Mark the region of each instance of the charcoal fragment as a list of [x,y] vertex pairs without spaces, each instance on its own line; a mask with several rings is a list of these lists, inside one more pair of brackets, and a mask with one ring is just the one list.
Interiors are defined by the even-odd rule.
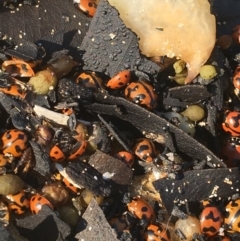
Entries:
[[137,36],[125,26],[120,18],[119,18],[117,10],[109,5],[108,1],[102,0],[97,7],[97,11],[92,20],[88,31],[84,39],[80,48],[81,50],[85,51],[83,56],[84,64],[84,69],[102,72],[112,77],[120,71],[126,68],[132,70],[140,70],[156,77],[160,69],[158,65],[143,57],[140,53]]
[[87,188],[92,191],[95,195],[104,196],[111,196],[116,191],[114,182],[112,182],[109,180],[105,180],[102,174],[99,172],[94,168],[86,163],[85,163],[81,161],[76,161],[69,163],[67,167],[66,168],[66,172],[69,177],[77,184],[86,188]]
[[132,171],[125,163],[118,159],[104,153],[100,151],[96,151],[90,158],[89,163],[92,166],[98,171],[102,174],[106,174],[109,173],[110,177],[111,180],[120,185],[119,187],[120,189],[120,186],[126,186],[131,185],[132,181],[133,172]]
[[104,213],[98,205],[95,199],[92,199],[81,219],[80,222],[79,229],[81,230],[75,237],[78,241],[85,240],[94,240],[103,241],[107,240],[116,241],[118,240],[116,234],[109,224],[105,217]]
[[[208,160],[213,166],[218,167],[225,167],[225,164],[207,148],[190,136],[180,129],[170,123],[164,119],[145,109],[124,99],[120,97],[115,97],[108,95],[99,93],[95,95],[96,100],[101,103],[99,106],[98,103],[90,105],[85,105],[86,108],[94,112],[107,115],[114,116],[121,119],[129,122],[138,129],[145,135],[152,136],[150,135],[162,137],[165,143],[164,143],[171,151],[175,152],[175,146],[178,151],[182,152],[191,157],[200,161],[204,160]],[[111,112],[110,113],[107,107],[111,108]],[[115,107],[116,108],[112,108],[113,102]],[[105,108],[102,104],[105,103]]]
[[172,211],[174,203],[175,204],[198,201],[210,198],[217,198],[226,199],[230,198],[234,194],[239,192],[240,183],[239,178],[239,168],[218,168],[220,169],[215,169],[193,170],[184,172],[184,177],[180,180],[173,180],[166,178],[161,179],[153,182],[155,189],[159,192],[164,205],[170,214],[171,210]]
[[[30,241],[43,241],[41,240],[50,241],[64,241],[70,234],[71,230],[69,226],[58,218],[55,212],[50,209],[47,205],[43,205],[42,209],[38,212],[38,214],[31,215],[21,219],[16,219],[16,225],[20,233]],[[46,235],[46,230],[50,230],[48,231]]]

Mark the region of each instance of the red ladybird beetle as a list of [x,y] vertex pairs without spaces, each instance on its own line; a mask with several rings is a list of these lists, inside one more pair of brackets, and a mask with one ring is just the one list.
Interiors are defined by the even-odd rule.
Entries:
[[6,198],[8,205],[9,209],[17,214],[22,214],[28,210],[30,204],[29,201],[26,196],[26,194],[23,190],[13,195],[7,195]]
[[137,82],[133,82],[129,84],[126,88],[124,93],[127,100],[134,102],[134,103],[145,107],[150,110],[154,109],[156,107],[157,103],[157,95],[154,90],[152,86],[150,84],[143,81],[139,81]]
[[81,11],[85,14],[90,17],[93,17],[96,11],[97,6],[95,2],[91,0],[74,0],[75,3],[74,4],[77,9]]
[[72,147],[70,155],[68,159],[71,160],[72,160],[82,155],[85,151],[87,147],[87,141],[83,140],[85,141],[78,142]]
[[153,209],[146,201],[141,198],[137,197],[134,197],[131,202],[127,204],[128,209],[130,213],[131,213],[136,217],[139,219],[148,220],[146,221],[151,221],[155,220],[155,214]]
[[106,83],[106,86],[111,89],[119,89],[125,87],[129,82],[131,78],[131,72],[128,70],[124,70],[122,71],[117,74]]
[[240,144],[232,143],[229,141],[227,141],[222,148],[222,152],[221,155],[224,162],[227,166],[228,167],[235,167],[239,166],[240,162]]
[[116,157],[118,158],[125,163],[130,167],[132,167],[132,166],[134,162],[134,155],[131,153],[127,151],[121,151],[117,153]]
[[147,230],[144,235],[144,237],[146,241],[171,241],[170,234],[168,230],[161,225],[150,224],[147,228]]
[[157,156],[157,152],[156,150],[153,142],[145,138],[141,138],[139,139],[138,139],[133,149],[134,152],[136,156],[137,156],[142,160],[146,162],[152,162],[155,157]]
[[12,96],[17,98],[24,99],[26,95],[26,91],[21,88],[23,87],[19,86],[21,85],[15,84],[13,85],[12,85],[8,87],[0,87],[0,91],[4,93]]
[[33,214],[37,214],[42,208],[43,205],[47,205],[48,206],[52,209],[53,209],[53,207],[51,203],[44,197],[38,194],[35,194],[35,195],[31,197],[30,202],[30,207],[31,211]]
[[57,162],[61,162],[65,160],[66,158],[65,154],[62,151],[57,145],[54,145],[50,151],[49,155],[52,161]]
[[102,79],[94,72],[90,71],[84,71],[77,77],[76,82],[77,83],[86,88],[88,88],[96,92],[99,89],[103,89]]
[[2,69],[9,73],[13,75],[17,75],[21,77],[30,77],[34,76],[35,73],[34,72],[29,64],[22,60],[16,59],[12,59],[14,60],[8,60],[4,61],[2,65]]
[[23,151],[27,148],[28,140],[27,135],[23,132],[16,129],[11,129],[13,130],[9,130],[4,133],[1,140],[2,140],[2,144],[1,148],[3,152],[4,155],[11,155],[14,157],[20,157],[23,153]]
[[227,111],[225,114],[225,118],[223,123],[222,125],[222,129],[223,127],[224,131],[230,133],[230,135],[235,137],[240,136],[240,112],[236,111]]
[[225,209],[226,210],[225,214],[225,218],[224,222],[227,226],[229,230],[227,230],[229,233],[238,232],[239,234],[240,230],[240,199],[235,200],[231,201],[227,204],[227,205]]
[[211,237],[217,234],[219,231],[221,227],[223,222],[223,218],[221,213],[217,207],[212,204],[208,202],[205,203],[204,208],[200,216],[200,222],[201,232],[208,237]]

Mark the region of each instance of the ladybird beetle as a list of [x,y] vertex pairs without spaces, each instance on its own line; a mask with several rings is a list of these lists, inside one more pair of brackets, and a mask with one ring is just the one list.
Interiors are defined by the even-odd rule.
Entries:
[[117,74],[106,83],[106,86],[111,89],[119,89],[125,87],[129,82],[131,78],[131,72],[128,70],[124,70],[122,71]]
[[230,201],[227,205],[225,209],[226,210],[225,214],[225,218],[224,222],[227,226],[229,228],[228,232],[240,232],[240,199],[238,199],[236,200]]
[[232,37],[234,41],[236,44],[240,44],[240,25],[238,25],[234,27],[232,31]]
[[116,217],[115,217],[111,219],[108,221],[111,227],[118,233],[122,232],[124,230],[128,227],[128,222],[127,224],[126,216],[124,215]]
[[90,71],[86,71],[79,74],[79,75],[76,80],[76,84],[77,83],[86,88],[88,88],[95,92],[99,89],[103,89],[102,79],[94,72]]
[[74,0],[75,4],[74,4],[76,8],[83,12],[85,14],[90,17],[93,17],[96,11],[97,6],[96,3],[91,0]]
[[154,109],[156,107],[157,103],[157,96],[153,88],[150,84],[143,81],[139,81],[137,82],[133,82],[129,84],[126,88],[124,93],[127,100],[134,102],[134,103],[145,107],[150,110]]
[[210,203],[208,201],[205,206],[204,204],[204,208],[200,216],[200,222],[201,232],[205,235],[209,237],[211,237],[217,234],[219,231],[223,222],[223,218],[221,213],[217,207]]
[[71,150],[71,151],[70,155],[68,159],[71,160],[72,160],[82,155],[85,151],[87,147],[87,141],[80,141],[82,142],[77,142],[73,147]]
[[30,204],[29,201],[26,196],[26,194],[23,190],[13,195],[7,195],[6,198],[8,205],[9,209],[17,214],[22,214],[28,209]]
[[117,153],[116,157],[118,158],[125,163],[130,167],[132,167],[132,166],[134,162],[134,158],[133,154],[127,151],[121,151]]
[[0,87],[0,91],[4,93],[12,96],[17,98],[24,99],[26,95],[26,91],[24,91],[20,85],[16,84],[12,85],[8,87]]
[[74,193],[78,195],[80,194],[81,189],[73,185],[67,178],[63,177],[63,179],[62,180],[66,187],[72,191]]
[[239,166],[240,162],[240,145],[238,144],[232,143],[228,141],[229,142],[226,142],[222,148],[222,153],[221,153],[223,160],[227,166],[228,167],[235,167]]
[[44,197],[38,194],[35,194],[35,195],[31,197],[30,202],[30,207],[31,211],[33,214],[37,214],[42,208],[43,205],[47,205],[48,206],[52,209],[53,209],[53,207],[51,203]]
[[145,138],[141,138],[139,139],[138,139],[133,149],[134,153],[142,160],[146,162],[152,162],[155,157],[157,156],[157,152],[156,150],[153,142]]
[[230,135],[235,137],[240,136],[240,112],[236,111],[227,111],[225,114],[225,119],[223,124],[222,125],[223,130],[226,132],[230,133]]
[[57,145],[54,145],[50,151],[49,155],[52,161],[57,162],[61,162],[65,160],[66,158],[65,154],[62,151]]
[[14,157],[20,157],[23,153],[23,152],[27,147],[28,146],[27,143],[28,139],[25,133],[16,129],[12,129],[5,132],[2,137],[2,150],[4,155],[11,155]]
[[10,217],[8,208],[6,204],[2,201],[0,201],[0,222],[5,226],[7,226],[9,223]]
[[29,64],[22,60],[16,59],[12,59],[14,60],[8,60],[4,61],[2,65],[2,69],[9,73],[13,75],[17,75],[21,77],[30,77],[34,76],[34,72]]
[[148,221],[152,221],[155,219],[155,215],[154,211],[150,205],[144,200],[143,199],[138,197],[134,197],[131,202],[127,204],[127,205],[129,212],[133,214],[133,215],[139,219],[147,220]]
[[147,230],[144,235],[144,237],[146,241],[169,241],[171,240],[169,231],[161,225],[150,224],[147,228]]

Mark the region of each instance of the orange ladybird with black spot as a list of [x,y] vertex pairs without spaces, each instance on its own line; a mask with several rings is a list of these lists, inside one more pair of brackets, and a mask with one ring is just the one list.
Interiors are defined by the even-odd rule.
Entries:
[[30,205],[30,203],[27,197],[25,192],[23,190],[13,195],[7,195],[6,198],[8,205],[9,209],[17,214],[22,214],[27,211]]
[[85,71],[81,73],[77,76],[76,83],[77,83],[82,86],[86,88],[88,88],[96,92],[99,89],[103,89],[102,79],[94,72],[90,71]]
[[231,136],[236,137],[240,136],[240,112],[236,111],[228,111],[225,113],[224,122],[223,121],[222,126],[223,130],[231,135]]
[[157,95],[154,90],[153,86],[152,86],[148,83],[144,81],[139,81],[137,82],[131,82],[126,88],[124,92],[125,98],[130,101],[134,102],[134,103],[144,107],[150,110],[154,109],[156,107],[157,103]]
[[146,201],[139,197],[134,197],[131,202],[127,204],[128,209],[130,213],[131,213],[136,217],[139,219],[148,220],[146,221],[151,221],[155,220],[155,214],[153,209]]
[[134,145],[133,150],[136,156],[137,156],[142,160],[146,162],[153,162],[153,159],[157,156],[157,152],[154,143],[152,141],[145,138],[139,138],[141,139],[137,139],[135,146]]
[[171,241],[171,239],[169,231],[161,225],[159,224],[150,224],[147,228],[147,230],[144,235],[144,239],[147,241]]
[[2,66],[3,70],[4,70],[9,73],[15,75],[17,75],[21,77],[30,77],[34,76],[35,73],[34,72],[30,65],[24,61],[19,59],[14,59],[12,60],[7,60],[3,62]]
[[131,72],[128,70],[124,70],[122,71],[117,74],[112,78],[108,81],[107,80],[106,86],[111,89],[119,89],[125,87],[129,82],[131,78]]
[[21,157],[23,153],[23,152],[28,146],[28,140],[27,135],[23,132],[19,130],[15,129],[11,129],[13,130],[9,130],[4,133],[1,139],[2,143],[1,144],[1,148],[4,155],[11,155],[14,157]]
[[20,85],[16,84],[12,85],[8,87],[0,87],[0,91],[8,95],[10,95],[20,99],[24,99],[26,95],[26,91],[23,90]]
[[35,194],[35,195],[31,197],[30,202],[30,209],[33,214],[37,214],[42,208],[45,205],[49,206],[52,210],[53,208],[53,207],[51,203],[44,197],[38,194]]
[[82,155],[85,151],[87,147],[87,141],[83,140],[84,141],[80,141],[75,144],[72,148],[70,152],[70,156],[68,158],[69,160],[73,160]]
[[90,17],[93,17],[96,11],[97,6],[95,2],[91,0],[79,0],[78,2],[77,0],[75,4],[74,4],[77,9],[78,9],[86,15]]
[[225,218],[224,222],[228,229],[227,231],[231,233],[235,232],[239,232],[240,234],[240,199],[236,199],[236,200],[231,201],[226,205],[225,212]]
[[214,205],[208,202],[204,205],[204,206],[203,210],[200,216],[200,225],[201,231],[205,236],[210,237],[215,236],[219,231],[223,223],[223,218],[221,213],[219,209]]
[[63,152],[58,145],[54,145],[51,149],[49,155],[52,161],[57,162],[61,162],[65,160],[66,158],[65,154]]
[[132,167],[132,166],[134,163],[134,155],[131,153],[127,151],[121,151],[117,153],[116,156],[118,158],[125,163],[130,167]]

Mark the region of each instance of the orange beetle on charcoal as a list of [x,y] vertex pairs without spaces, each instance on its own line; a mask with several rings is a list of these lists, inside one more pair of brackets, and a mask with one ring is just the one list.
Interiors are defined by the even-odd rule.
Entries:
[[51,203],[44,197],[38,194],[35,194],[35,195],[31,197],[30,202],[30,208],[32,213],[35,214],[36,214],[42,209],[43,205],[47,205],[48,206],[52,209],[53,209],[53,207]]
[[30,205],[29,201],[26,196],[26,194],[23,190],[13,195],[7,195],[6,198],[8,205],[9,209],[17,214],[24,214],[22,213],[26,212]]
[[0,92],[2,92],[6,94],[10,95],[17,98],[24,99],[26,95],[26,91],[22,89],[22,87],[21,86],[17,84],[14,84],[8,87],[0,87]]
[[207,201],[203,201],[204,208],[200,216],[200,222],[201,232],[208,237],[212,237],[216,235],[219,231],[223,223],[223,217],[221,213],[218,208],[214,205]]
[[146,201],[141,198],[137,197],[134,197],[131,202],[127,204],[128,209],[130,213],[131,213],[136,217],[139,219],[141,219],[149,221],[149,222],[155,220],[155,213],[153,209]]
[[171,241],[171,239],[169,231],[161,225],[159,223],[158,225],[154,224],[150,224],[147,228],[147,230],[144,235],[145,240],[148,241]]
[[125,87],[129,82],[131,78],[131,72],[128,70],[124,70],[122,71],[117,74],[112,78],[108,81],[107,80],[106,86],[111,89],[119,89]]
[[236,233],[234,232],[240,233],[240,199],[235,199],[237,200],[230,201],[226,206],[225,211],[226,209],[224,222],[228,229],[227,232],[232,233]]
[[86,15],[90,17],[93,17],[96,11],[97,6],[95,2],[91,0],[74,0],[74,6]]
[[236,111],[226,111],[224,121],[222,124],[222,126],[223,130],[231,135],[231,136],[236,137],[240,136],[240,112]]
[[151,110],[155,108],[157,104],[157,95],[155,92],[153,87],[148,83],[144,81],[139,81],[137,82],[131,82],[126,88],[124,94],[126,99],[133,102],[134,103],[147,108],[147,109]]
[[9,73],[13,75],[16,75],[22,77],[30,77],[34,76],[35,73],[34,72],[29,64],[22,60],[16,59],[12,59],[14,60],[8,60],[4,61],[2,65],[2,69]]
[[130,167],[132,167],[132,166],[134,162],[134,155],[131,153],[127,151],[121,151],[117,153],[116,156],[116,157],[122,161]]

